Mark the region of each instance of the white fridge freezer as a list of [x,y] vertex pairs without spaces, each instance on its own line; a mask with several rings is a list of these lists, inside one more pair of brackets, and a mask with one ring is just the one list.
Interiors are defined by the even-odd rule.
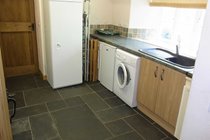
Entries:
[[78,84],[82,83],[82,24],[83,4],[83,0],[44,0],[44,12],[45,36],[47,60],[47,78],[52,88],[59,88]]

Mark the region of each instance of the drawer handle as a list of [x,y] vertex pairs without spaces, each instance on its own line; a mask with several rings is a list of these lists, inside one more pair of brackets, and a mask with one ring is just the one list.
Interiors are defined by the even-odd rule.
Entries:
[[163,69],[162,71],[161,78],[162,82],[164,79],[164,74],[165,70]]
[[157,78],[158,66],[156,66],[156,71],[155,69],[154,74],[155,78]]

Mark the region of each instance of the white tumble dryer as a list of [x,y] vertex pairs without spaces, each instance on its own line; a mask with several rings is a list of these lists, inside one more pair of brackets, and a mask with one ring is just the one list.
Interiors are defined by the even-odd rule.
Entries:
[[139,75],[140,61],[140,57],[134,55],[121,50],[117,49],[116,56],[115,67],[114,86],[114,93],[120,98],[127,104],[131,107],[136,107],[137,105],[137,98],[136,100],[137,92],[138,81]]

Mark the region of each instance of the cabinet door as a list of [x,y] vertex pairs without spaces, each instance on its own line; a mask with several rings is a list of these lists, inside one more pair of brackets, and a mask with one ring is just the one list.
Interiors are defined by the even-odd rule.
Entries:
[[159,85],[157,95],[156,105],[155,109],[155,113],[159,116],[164,120],[170,124],[175,127],[179,110],[180,103],[181,101],[182,93],[185,82],[185,75],[179,72],[164,66],[162,66],[162,67],[159,79]]
[[154,62],[144,58],[142,58],[141,63],[140,69],[140,73],[138,89],[138,96],[137,98],[138,102],[146,107],[150,110],[154,112],[155,111],[155,107],[157,92],[158,83],[159,79],[158,75],[160,67],[160,65]]

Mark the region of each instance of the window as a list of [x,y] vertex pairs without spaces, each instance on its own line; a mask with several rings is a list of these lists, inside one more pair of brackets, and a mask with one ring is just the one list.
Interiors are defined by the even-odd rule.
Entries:
[[205,14],[205,10],[201,9],[193,9],[173,8],[167,8],[163,7],[165,8],[158,8],[158,10],[161,10],[159,17],[158,25],[155,30],[156,34],[154,38],[153,36],[153,41],[163,47],[169,50],[175,51],[175,48],[176,44],[180,44],[180,54],[187,56],[194,57],[196,57],[197,52],[199,45],[200,39],[203,23],[204,16]]

